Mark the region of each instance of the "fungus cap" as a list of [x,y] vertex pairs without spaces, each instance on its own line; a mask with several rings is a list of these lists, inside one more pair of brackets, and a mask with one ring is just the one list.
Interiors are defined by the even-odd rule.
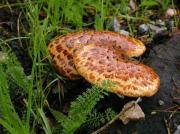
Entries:
[[50,54],[52,58],[52,62],[54,66],[57,70],[58,72],[72,80],[81,78],[81,77],[78,73],[74,65],[73,60],[74,51],[80,47],[81,45],[96,44],[100,46],[109,46],[117,50],[122,52],[129,57],[137,57],[143,54],[146,49],[143,43],[140,41],[134,38],[123,35],[118,33],[107,31],[93,31],[89,30],[91,31],[85,31],[73,33],[70,33],[64,36],[61,36],[57,37],[49,43],[48,49]]
[[73,58],[73,61],[77,70],[79,74],[85,78],[86,80],[92,84],[98,84],[104,81],[105,80],[109,80],[116,84],[115,85],[112,89],[111,91],[125,96],[135,97],[146,96],[152,96],[158,91],[160,83],[160,80],[158,76],[154,71],[153,69],[141,63],[136,62],[134,61],[130,61],[123,56],[123,54],[116,51],[114,51],[108,47],[102,47],[95,45],[86,45],[88,46],[83,46],[76,51]]

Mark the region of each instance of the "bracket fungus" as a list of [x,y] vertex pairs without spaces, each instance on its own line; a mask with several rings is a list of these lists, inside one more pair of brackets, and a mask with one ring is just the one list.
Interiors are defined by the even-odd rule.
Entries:
[[146,49],[142,42],[134,38],[122,35],[117,33],[106,31],[82,31],[84,32],[71,33],[64,36],[57,37],[49,43],[48,49],[51,56],[53,64],[58,71],[58,72],[62,74],[70,79],[74,80],[83,77],[92,84],[97,84],[105,80],[109,80],[115,83],[115,85],[111,91],[125,96],[137,97],[142,96],[152,96],[158,91],[160,83],[160,79],[153,69],[144,64],[133,61],[128,58],[133,57],[137,57],[143,54]]

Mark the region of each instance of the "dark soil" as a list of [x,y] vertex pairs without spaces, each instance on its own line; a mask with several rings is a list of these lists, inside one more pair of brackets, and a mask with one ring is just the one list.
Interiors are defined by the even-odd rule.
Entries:
[[[180,114],[174,110],[179,110],[180,100],[180,34],[177,34],[171,37],[161,37],[156,38],[152,44],[148,47],[149,49],[142,58],[145,64],[149,65],[151,67],[157,72],[160,77],[161,81],[160,89],[158,93],[154,96],[149,98],[143,98],[142,102],[139,103],[146,116],[145,120],[141,121],[131,122],[127,125],[123,125],[121,121],[117,121],[102,133],[105,134],[130,134],[134,133],[143,134],[166,134],[168,129],[173,133],[176,129],[179,124],[180,126]],[[86,88],[90,87],[90,84],[83,80],[77,81],[69,81],[64,85],[66,90],[65,96],[61,110],[66,113],[70,103],[72,101],[80,94],[85,91]],[[99,111],[103,111],[107,108],[110,107],[117,112],[120,112],[124,104],[131,100],[137,98],[131,98],[125,97],[125,99],[120,99],[117,95],[111,94],[109,96],[105,97],[105,99],[100,102],[96,107]],[[163,105],[159,105],[159,101],[163,101],[164,103]],[[156,113],[154,114],[151,113],[156,111]],[[89,130],[85,130],[86,133]],[[56,105],[55,107],[60,107]],[[167,121],[167,124],[164,122]]]
[[[180,114],[177,113],[173,114],[174,109],[171,107],[179,106],[180,102],[180,34],[174,36],[167,41],[164,41],[166,42],[160,44],[156,44],[150,51],[149,57],[145,59],[144,63],[148,64],[150,66],[157,72],[160,77],[161,83],[159,92],[153,97],[149,98],[143,98],[142,102],[140,104],[141,107],[145,113],[146,117],[144,121],[132,122],[125,126],[119,120],[115,123],[105,132],[103,133],[110,134],[125,134],[123,133],[130,134],[134,133],[143,134],[166,134],[168,129],[165,123],[165,120],[167,120],[168,126],[172,133],[174,132],[178,125],[180,125]],[[111,106],[113,107],[117,107],[120,109],[123,107],[119,104],[125,100],[116,99],[113,97],[107,102],[111,102]],[[164,101],[164,105],[160,106],[158,102],[160,100]],[[157,114],[152,114],[150,113],[155,110],[157,110]]]
[[[22,27],[20,26],[22,21],[25,21],[21,19],[26,19],[22,17],[20,18],[20,22],[19,24],[17,23],[19,18],[20,13],[19,9],[13,9],[13,11],[7,8],[0,8],[0,38],[4,40],[9,39],[20,36],[25,36],[25,32],[24,32]],[[15,41],[7,42],[9,46],[10,46],[12,50],[16,55],[19,60],[23,64],[21,64],[25,70],[24,70],[26,74],[30,74],[31,70],[32,61],[28,55],[27,45],[26,40],[13,40]],[[5,44],[0,44],[3,46],[5,46]],[[18,27],[19,27],[19,31],[18,33],[18,29],[17,31]],[[7,48],[7,45],[6,46]]]
[[[150,66],[157,72],[160,77],[161,81],[160,89],[158,93],[154,96],[149,98],[143,98],[142,102],[139,103],[146,116],[145,120],[141,121],[131,122],[127,125],[123,125],[121,121],[117,121],[102,133],[105,134],[130,134],[134,133],[143,134],[166,134],[168,129],[173,133],[177,128],[178,125],[180,125],[180,114],[178,113],[180,103],[180,34],[177,34],[171,37],[160,37],[156,38],[152,44],[148,47],[149,49],[142,58],[143,58],[144,63]],[[88,83],[83,80],[77,81],[70,81],[65,84],[65,97],[62,109],[66,114],[70,102],[72,101],[88,87],[91,87]],[[99,111],[103,111],[107,108],[110,107],[117,112],[120,112],[124,104],[131,100],[137,98],[131,98],[125,97],[125,99],[120,99],[117,95],[111,94],[109,96],[105,97],[105,99],[100,102],[96,107]],[[159,105],[159,101],[163,101],[164,103],[163,105]],[[86,133],[89,130],[85,130]],[[176,109],[178,112],[175,112]],[[167,121],[167,124],[164,122]]]

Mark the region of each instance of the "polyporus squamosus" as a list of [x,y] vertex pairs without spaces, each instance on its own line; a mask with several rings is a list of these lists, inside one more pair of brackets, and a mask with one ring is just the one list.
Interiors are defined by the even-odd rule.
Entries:
[[141,63],[129,60],[127,57],[137,57],[143,54],[146,49],[143,43],[136,39],[116,33],[107,31],[82,31],[84,32],[73,33],[62,36],[56,38],[49,44],[48,49],[52,58],[53,63],[56,69],[62,74],[70,79],[78,79],[82,76],[88,81],[93,84],[97,84],[105,80],[110,80],[116,84],[112,89],[112,92],[118,93],[122,95],[134,97],[145,96],[151,96],[155,94],[158,90],[160,84],[160,80],[158,76],[153,69]]

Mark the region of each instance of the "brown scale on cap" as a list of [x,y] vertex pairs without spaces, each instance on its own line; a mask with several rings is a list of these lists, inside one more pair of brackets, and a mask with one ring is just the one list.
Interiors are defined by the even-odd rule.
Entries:
[[72,80],[81,78],[81,77],[75,68],[73,61],[74,53],[81,45],[95,44],[99,46],[108,46],[118,51],[123,52],[126,56],[131,57],[137,57],[143,54],[146,48],[142,42],[136,39],[126,36],[114,32],[106,31],[81,31],[83,32],[72,33],[62,36],[57,37],[49,43],[48,49],[50,54],[52,58],[53,64],[57,70],[58,72]]
[[97,84],[103,81],[104,80],[110,80],[115,83],[115,85],[112,89],[112,92],[118,93],[125,96],[135,97],[144,96],[151,96],[155,94],[158,90],[160,84],[160,80],[158,76],[154,71],[153,69],[141,63],[138,63],[134,61],[130,61],[125,58],[124,59],[123,53],[115,51],[107,47],[102,47],[95,45],[86,45],[88,46],[83,46],[76,51],[74,55],[73,60],[77,70],[81,76],[83,76],[86,80],[92,84]]

